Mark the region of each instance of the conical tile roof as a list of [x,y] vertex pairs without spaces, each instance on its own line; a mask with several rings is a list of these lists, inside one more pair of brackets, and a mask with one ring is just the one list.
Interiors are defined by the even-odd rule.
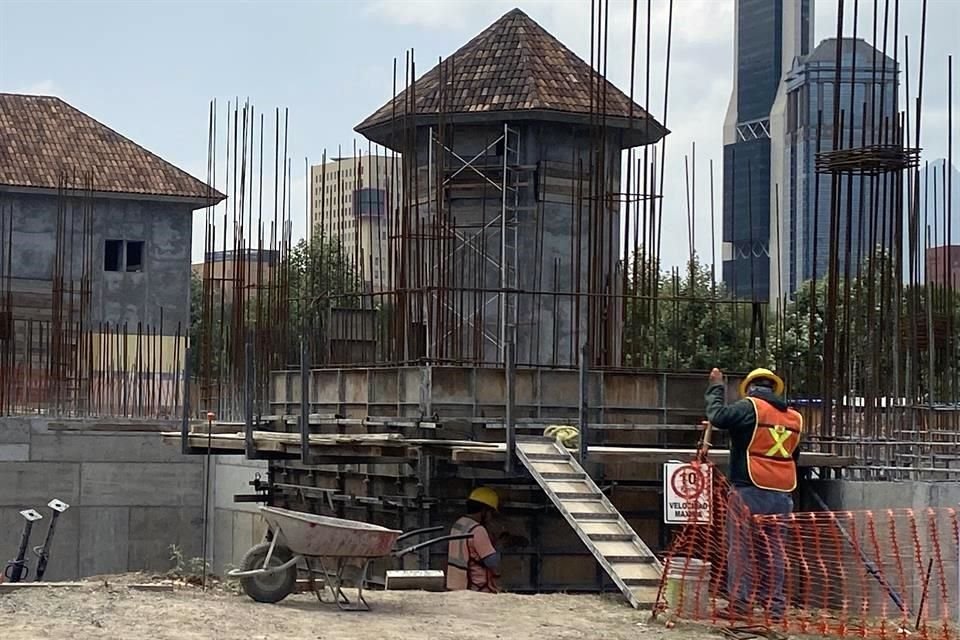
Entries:
[[666,129],[610,82],[602,80],[602,91],[597,90],[597,72],[520,9],[513,9],[416,81],[414,86],[398,94],[356,127],[356,131],[375,141],[389,146],[394,120],[403,116],[408,100],[407,92],[413,91],[418,125],[435,121],[441,112],[447,123],[504,119],[531,119],[589,123],[593,112],[599,115],[598,98],[605,104],[604,122],[609,126],[629,130],[624,146],[654,143],[667,133]]

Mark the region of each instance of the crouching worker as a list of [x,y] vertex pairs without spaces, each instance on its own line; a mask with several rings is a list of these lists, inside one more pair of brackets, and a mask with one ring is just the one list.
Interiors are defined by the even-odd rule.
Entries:
[[471,534],[470,538],[449,541],[448,548],[447,585],[448,590],[468,590],[492,593],[500,591],[498,584],[500,555],[494,546],[487,526],[492,516],[498,510],[499,500],[497,493],[489,487],[479,487],[470,493],[467,503],[467,514],[459,518],[451,529],[451,535]]

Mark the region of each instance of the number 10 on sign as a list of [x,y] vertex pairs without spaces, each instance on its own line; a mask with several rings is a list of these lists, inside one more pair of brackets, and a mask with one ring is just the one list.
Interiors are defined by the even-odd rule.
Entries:
[[712,515],[712,467],[707,464],[694,465],[680,462],[666,462],[664,466],[664,523],[669,524],[710,524]]

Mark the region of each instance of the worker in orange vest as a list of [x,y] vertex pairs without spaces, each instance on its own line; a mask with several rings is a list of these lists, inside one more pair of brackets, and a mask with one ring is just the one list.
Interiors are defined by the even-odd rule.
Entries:
[[711,372],[705,397],[707,418],[714,427],[728,432],[730,444],[730,479],[732,486],[727,509],[728,565],[728,597],[731,605],[721,614],[729,619],[743,619],[752,614],[754,605],[763,606],[770,620],[776,622],[782,620],[787,604],[784,597],[785,527],[772,525],[757,528],[754,524],[753,515],[787,515],[793,511],[792,492],[797,488],[797,465],[803,426],[802,416],[784,401],[785,384],[782,379],[769,369],[759,368],[748,374],[739,387],[741,400],[725,405],[725,386],[722,372],[715,368]]
[[488,525],[492,516],[499,509],[499,498],[496,492],[488,487],[480,487],[473,490],[467,499],[467,514],[457,520],[451,530],[451,535],[472,534],[470,538],[449,541],[448,548],[447,587],[450,590],[468,590],[493,593],[500,591],[498,584],[500,555],[493,544]]

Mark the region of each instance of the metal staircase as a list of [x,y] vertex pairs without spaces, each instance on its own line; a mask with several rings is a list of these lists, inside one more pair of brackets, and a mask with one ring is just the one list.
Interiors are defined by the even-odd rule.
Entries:
[[632,606],[638,609],[650,609],[656,603],[662,569],[661,563],[583,469],[569,451],[552,439],[518,437],[516,444],[517,456]]

